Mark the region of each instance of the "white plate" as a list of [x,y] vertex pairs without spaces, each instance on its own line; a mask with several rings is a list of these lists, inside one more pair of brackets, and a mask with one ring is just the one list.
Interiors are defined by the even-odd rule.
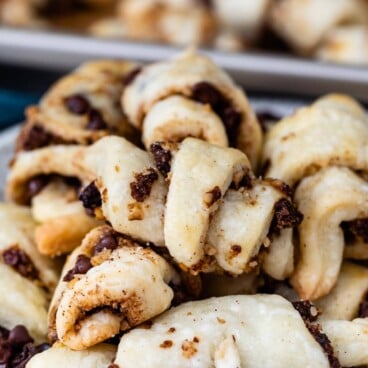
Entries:
[[[216,63],[229,71],[237,81],[249,89],[273,92],[280,92],[315,96],[331,92],[341,92],[350,94],[368,103],[367,87],[368,83],[368,68],[324,63],[295,57],[283,57],[250,52],[244,53],[228,53],[204,50],[203,52],[213,58]],[[118,58],[149,62],[164,59],[178,52],[177,48],[160,45],[137,43],[125,41],[100,40],[95,38],[41,31],[21,30],[0,27],[0,61],[44,68],[66,70],[74,67],[83,61],[93,58]]]

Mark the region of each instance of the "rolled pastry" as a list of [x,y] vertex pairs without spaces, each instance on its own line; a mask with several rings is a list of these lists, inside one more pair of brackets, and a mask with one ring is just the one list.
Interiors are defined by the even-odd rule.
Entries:
[[129,137],[133,137],[133,131],[126,119],[118,103],[124,87],[123,80],[135,66],[132,62],[116,61],[101,60],[84,63],[70,74],[57,81],[46,93],[41,100],[39,106],[29,107],[26,112],[26,123],[23,127],[17,141],[17,150],[31,150],[52,144],[71,143],[89,144],[109,133],[117,134]]
[[35,223],[28,208],[2,203],[0,208],[0,291],[2,295],[0,305],[0,326],[10,329],[20,324],[25,326],[33,338],[40,342],[44,341],[47,333],[47,311],[50,295],[58,281],[59,274],[57,264],[38,253],[34,241],[34,235]]
[[80,247],[75,249],[65,264],[59,284],[52,300],[49,312],[49,336],[52,342],[58,339],[72,350],[80,350],[85,349],[114,336],[120,332],[133,327],[161,313],[170,307],[174,294],[169,284],[179,285],[180,279],[178,275],[166,260],[149,248],[141,246],[125,236],[115,232],[108,225],[92,230],[85,238]]
[[[295,198],[299,210],[305,217],[299,228],[299,260],[291,282],[303,299],[317,299],[329,293],[337,280],[344,253],[346,257],[365,259],[368,255],[365,245],[368,240],[365,229],[367,211],[366,204],[367,183],[363,178],[367,168],[368,121],[364,109],[355,101],[345,95],[330,95],[320,99],[309,107],[300,109],[292,116],[284,119],[271,128],[266,137],[263,160],[265,175],[279,178],[296,187]],[[352,171],[362,174],[363,179]],[[306,147],[302,151],[299,147]]]
[[295,197],[298,208],[304,215],[304,220],[299,227],[299,249],[300,257],[291,281],[302,299],[314,300],[329,293],[337,280],[342,262],[345,244],[343,231],[340,226],[343,221],[349,221],[368,217],[368,204],[366,200],[368,193],[368,183],[346,168],[331,167],[322,170],[316,174],[303,180],[296,190]]
[[[38,106],[30,107],[27,111],[27,120],[17,140],[17,151],[31,150],[50,145],[59,144],[89,144],[108,134],[116,134],[125,136],[130,139],[134,139],[134,130],[127,122],[122,110],[119,106],[119,102],[123,89],[123,80],[134,69],[134,64],[122,61],[112,61],[103,60],[85,63],[70,74],[55,83],[44,96]],[[51,178],[37,177],[29,183],[29,201],[31,205],[33,214],[40,224],[36,230],[36,242],[41,253],[52,256],[70,252],[78,245],[88,231],[99,224],[96,220],[87,215],[78,200],[79,182],[73,184],[71,180],[64,181],[56,177]],[[79,219],[77,227],[75,223],[75,217]]]
[[8,265],[0,263],[0,291],[2,296],[0,302],[0,326],[10,329],[20,324],[26,327],[30,334],[36,341],[41,342],[45,341],[47,334],[47,310],[49,302],[49,298],[47,292],[33,282],[22,276]]
[[225,146],[229,144],[238,148],[246,153],[253,167],[256,167],[260,152],[262,137],[260,126],[243,91],[236,85],[225,72],[220,69],[208,58],[189,50],[173,59],[153,64],[138,70],[134,78],[124,91],[122,102],[130,122],[143,131],[143,140],[147,150],[152,143],[159,141],[179,141],[188,136],[200,138],[214,144]]
[[327,0],[323,1],[315,0],[306,0],[301,3],[297,0],[282,0],[280,1],[275,1],[272,5],[270,16],[270,24],[276,33],[286,40],[292,48],[301,53],[308,53],[312,51],[329,31],[331,29],[343,23],[358,23],[367,22],[368,18],[368,6],[364,0]]
[[368,289],[368,271],[366,267],[361,266],[351,263],[345,262],[342,266],[337,283],[328,295],[318,300],[315,304],[321,312],[321,318],[325,320],[347,320],[349,321],[357,317],[368,317],[368,311],[366,299]]
[[216,34],[217,26],[215,17],[211,10],[206,6],[204,2],[189,0],[190,1],[176,0],[120,0],[118,7],[118,15],[125,29],[126,36],[133,39],[140,40],[156,41],[182,45],[205,44],[210,43]]
[[[188,368],[194,366],[203,368],[218,367],[236,368],[242,366],[248,366],[253,368],[276,367],[330,367],[329,361],[322,348],[315,340],[304,323],[300,315],[288,301],[276,295],[257,295],[253,296],[234,296],[206,299],[201,301],[186,303],[167,312],[153,321],[151,329],[136,328],[122,337],[114,363],[119,366],[128,368],[151,367],[163,367],[169,360],[172,367]],[[349,364],[351,357],[344,360]],[[140,353],[145,350],[145,354]]]
[[55,344],[53,347],[41,353],[36,355],[27,363],[26,368],[48,368],[52,366],[55,368],[75,367],[82,368],[107,368],[114,358],[116,350],[115,346],[107,344],[101,344],[82,351],[74,351],[60,344]]
[[350,97],[343,95],[333,94],[322,97],[309,107],[299,109],[291,116],[285,118],[276,124],[267,134],[263,151],[263,165],[265,169],[265,175],[285,181],[288,185],[293,185],[306,176],[314,173],[325,166],[345,166],[357,171],[365,171],[368,167],[368,157],[367,153],[368,141],[368,119],[362,106]]
[[341,26],[333,29],[328,32],[323,41],[319,46],[316,52],[316,55],[319,59],[330,62],[346,63],[351,64],[368,64],[368,25],[348,25],[346,26]]
[[34,282],[40,286],[50,291],[54,289],[58,281],[59,274],[57,264],[51,260],[39,254],[34,242],[34,232],[36,224],[32,218],[30,210],[28,208],[10,204],[0,203],[0,246],[1,260],[23,277]]
[[[32,177],[42,174],[56,174],[64,176],[77,176],[84,185],[80,197],[86,207],[98,216],[109,221],[114,229],[140,240],[167,247],[171,255],[182,268],[193,273],[213,271],[219,267],[235,275],[247,272],[258,266],[257,257],[260,250],[266,239],[272,227],[281,235],[284,230],[297,226],[302,219],[290,201],[289,194],[283,191],[287,187],[277,181],[260,181],[253,178],[246,156],[238,150],[216,146],[194,138],[186,138],[177,148],[170,151],[158,143],[153,151],[153,157],[133,145],[123,138],[115,137],[105,137],[89,147],[77,146],[56,146],[19,154],[13,165],[8,184],[8,196],[21,203],[24,199],[26,184]],[[285,262],[274,266],[282,268],[274,271],[283,274],[289,262]],[[285,248],[279,247],[277,251],[285,254]],[[287,249],[287,259],[294,254]],[[160,172],[167,176],[167,184]]]

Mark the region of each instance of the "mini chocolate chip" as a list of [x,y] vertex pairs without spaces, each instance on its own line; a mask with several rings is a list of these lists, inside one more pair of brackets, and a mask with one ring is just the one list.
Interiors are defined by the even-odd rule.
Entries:
[[36,124],[32,126],[23,142],[22,147],[24,150],[28,151],[44,147],[50,144],[53,140],[54,139],[52,135],[48,132],[40,125]]
[[209,104],[213,107],[217,105],[221,102],[223,98],[221,94],[211,83],[205,82],[199,82],[192,87],[192,98],[196,101],[200,102],[204,104]]
[[42,190],[47,184],[49,180],[49,178],[45,175],[41,175],[34,177],[28,181],[27,186],[27,196],[29,200],[33,198],[35,196],[42,191]]
[[76,189],[78,191],[81,186],[81,181],[76,177],[63,177],[64,180],[67,185],[72,187]]
[[294,307],[299,313],[303,319],[305,321],[310,322],[314,322],[317,320],[319,313],[318,309],[309,301],[307,300],[299,300],[301,301],[296,301],[292,303]]
[[67,273],[62,280],[67,282],[72,280],[76,274],[86,274],[90,268],[91,269],[93,267],[91,263],[90,258],[82,254],[78,256],[76,262],[73,268],[67,272]]
[[357,238],[363,239],[364,243],[368,243],[368,218],[361,218],[363,219],[358,219],[350,221],[343,222],[342,221],[341,226],[344,232],[346,244],[350,244],[355,242]]
[[107,125],[103,118],[101,113],[97,110],[95,109],[91,109],[88,115],[89,121],[86,127],[89,130],[100,130],[107,129]]
[[92,265],[90,261],[90,258],[84,255],[79,255],[76,262],[75,266],[75,270],[76,274],[85,274],[91,267],[92,269]]
[[163,147],[163,143],[158,142],[151,144],[150,149],[150,150],[153,156],[155,163],[155,165],[162,175],[166,178],[171,169],[171,163],[172,155],[170,151],[171,150],[167,150]]
[[0,344],[0,367],[2,367],[6,368],[10,367],[8,364],[11,358],[12,354],[12,350],[11,346],[8,342],[4,341],[1,341]]
[[120,368],[119,365],[118,365],[114,363],[112,364],[111,364],[107,367],[110,368]]
[[106,234],[98,241],[94,249],[94,253],[95,255],[99,253],[104,249],[108,249],[113,250],[117,248],[118,246],[118,242],[115,237],[111,234]]
[[65,98],[65,102],[66,106],[71,113],[78,115],[82,115],[88,112],[90,108],[90,104],[89,102],[83,95],[79,94],[76,94]]
[[100,207],[102,204],[102,199],[99,191],[94,182],[91,182],[90,184],[83,189],[79,196],[79,200],[82,201],[84,208],[89,209],[94,209]]
[[17,246],[13,246],[3,251],[2,255],[4,263],[10,266],[19,273],[23,276],[32,280],[37,279],[38,277],[38,272],[29,256],[21,249]]
[[33,339],[28,333],[27,329],[22,325],[17,325],[10,331],[9,335],[8,340],[10,344],[18,346],[21,346],[34,341]]
[[271,229],[270,233],[278,233],[281,229],[297,227],[301,223],[303,219],[303,215],[298,210],[287,198],[281,198],[274,206],[275,210],[274,217],[271,224]]
[[158,180],[158,174],[153,168],[149,168],[143,172],[135,174],[135,182],[130,183],[131,195],[137,202],[142,202],[150,195],[152,187],[155,181]]
[[125,76],[123,80],[123,83],[125,87],[131,84],[142,70],[142,67],[137,67],[132,70],[126,75]]

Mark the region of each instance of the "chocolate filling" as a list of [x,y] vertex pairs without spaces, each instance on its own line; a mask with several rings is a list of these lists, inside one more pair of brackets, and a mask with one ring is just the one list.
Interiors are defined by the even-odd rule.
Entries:
[[329,361],[331,368],[341,368],[340,363],[334,353],[334,351],[330,341],[327,335],[323,333],[319,324],[312,324],[318,319],[318,313],[313,314],[313,305],[308,301],[298,301],[292,303],[294,307],[299,313],[304,321],[305,325],[314,338],[322,348]]
[[170,151],[163,148],[163,143],[157,142],[152,144],[151,143],[150,150],[154,159],[156,168],[159,170],[162,175],[166,178],[171,169],[171,163],[172,155]]
[[88,114],[89,121],[86,127],[89,130],[103,130],[108,128],[108,127],[102,116],[102,115],[99,111],[95,109],[91,109]]
[[49,348],[49,344],[34,345],[32,337],[28,333],[27,329],[21,325],[17,325],[10,331],[5,328],[0,326],[0,367],[5,368],[24,368],[29,360],[35,355]]
[[20,149],[28,151],[40,148],[45,147],[52,143],[58,143],[60,140],[55,136],[48,132],[40,125],[34,124],[29,130],[23,141],[20,145]]
[[361,239],[364,243],[368,243],[368,218],[361,218],[363,219],[358,219],[350,221],[343,222],[341,223],[341,227],[343,230],[345,239],[345,243],[348,245],[354,243],[357,239]]
[[322,332],[321,327],[319,324],[312,324],[306,323],[306,326],[311,334],[312,334],[314,338],[322,348],[329,361],[330,365],[331,368],[341,368],[341,365],[334,353],[334,351],[330,341],[328,337],[325,333]]
[[28,129],[26,128],[22,130],[17,140],[17,144],[16,151],[23,151],[21,150],[29,151],[45,147],[50,145],[65,144],[63,145],[72,144],[76,144],[77,142],[72,140],[68,141],[52,133],[47,131],[43,126],[36,123]]
[[97,243],[94,248],[94,255],[95,255],[101,252],[105,249],[108,249],[113,250],[117,248],[119,244],[117,239],[116,238],[113,234],[106,234],[102,236]]
[[2,254],[3,262],[8,265],[24,277],[25,277],[31,280],[35,280],[39,278],[39,275],[37,270],[29,256],[21,249],[15,245],[5,250]]
[[225,127],[229,142],[231,146],[236,146],[237,139],[240,125],[242,117],[241,113],[237,111],[229,100],[214,86],[210,83],[206,82],[199,82],[192,87],[192,99],[198,102],[205,104],[209,104],[213,110],[217,113],[223,122]]
[[124,79],[123,80],[123,85],[126,87],[131,84],[132,84],[135,79],[142,70],[144,68],[140,67],[136,67],[138,68],[135,68],[125,75]]
[[220,199],[222,195],[221,190],[218,186],[215,186],[213,189],[205,194],[205,200],[204,198],[205,204],[209,207],[210,207]]
[[292,303],[294,307],[299,313],[303,319],[305,321],[310,322],[314,322],[318,319],[319,313],[317,309],[310,301],[306,300],[299,300],[301,301],[296,301]]
[[268,178],[263,179],[269,184],[279,191],[283,194],[291,198],[293,197],[293,191],[291,187],[282,181],[278,179]]
[[68,271],[66,275],[64,276],[63,281],[68,282],[72,280],[76,274],[86,274],[93,266],[91,263],[90,258],[82,254],[78,256],[75,265],[72,269]]
[[72,114],[79,115],[83,115],[88,114],[88,121],[86,129],[91,130],[103,130],[108,128],[107,124],[104,120],[102,114],[96,109],[92,108],[90,103],[82,94],[76,94],[65,98],[64,102],[67,108]]
[[67,108],[71,113],[78,115],[83,115],[87,113],[90,109],[90,105],[89,101],[82,95],[80,94],[76,94],[65,98],[64,102]]
[[131,195],[137,202],[142,202],[150,195],[152,187],[155,181],[158,180],[158,174],[153,168],[149,168],[143,172],[135,174],[135,182],[130,183]]
[[49,180],[49,176],[45,175],[39,175],[35,177],[34,177],[27,182],[26,188],[26,192],[25,197],[26,195],[26,200],[25,200],[27,204],[31,204],[30,203],[33,197],[40,193],[47,184],[48,184]]
[[359,318],[367,318],[368,316],[368,294],[366,294],[363,301],[361,303],[359,307]]
[[79,200],[83,202],[82,203],[85,209],[89,210],[93,210],[96,208],[101,207],[102,203],[102,200],[101,195],[98,189],[94,183],[95,182],[91,182],[90,184],[83,189],[79,196]]
[[298,210],[288,199],[282,198],[275,204],[274,209],[275,213],[270,227],[270,234],[279,234],[280,230],[287,228],[292,228],[297,227],[301,223],[303,219],[303,215]]

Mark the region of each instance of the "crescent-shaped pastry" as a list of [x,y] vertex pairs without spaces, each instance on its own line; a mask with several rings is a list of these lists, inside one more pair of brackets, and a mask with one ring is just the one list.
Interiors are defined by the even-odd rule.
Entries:
[[[128,124],[119,104],[120,97],[124,88],[123,79],[134,69],[134,64],[129,62],[101,60],[89,62],[82,65],[70,74],[56,82],[43,97],[38,106],[30,107],[27,111],[27,120],[17,140],[17,151],[31,150],[50,145],[59,144],[89,144],[108,134],[117,134],[125,136],[130,139],[134,139],[134,129]],[[36,242],[40,252],[50,256],[54,256],[69,252],[79,245],[85,234],[92,228],[99,225],[97,221],[86,214],[82,206],[78,201],[79,183],[68,179],[38,177],[33,179],[29,184],[29,200],[33,214],[40,224],[36,230]],[[71,226],[77,216],[80,220],[77,226]]]
[[[214,144],[226,145],[226,142],[246,153],[254,168],[257,164],[262,142],[262,135],[260,126],[243,91],[236,85],[226,73],[219,68],[209,58],[188,51],[170,60],[153,64],[138,70],[130,84],[125,89],[122,100],[122,104],[130,122],[136,127],[143,130],[144,142],[148,150],[150,144],[156,140],[165,141],[172,138],[177,141],[185,138],[183,131],[186,135],[191,128],[190,136],[205,139]],[[202,110],[198,104],[204,105]],[[222,123],[223,127],[219,125],[219,119]],[[207,129],[211,124],[211,131]]]
[[47,311],[50,295],[58,281],[59,273],[56,263],[39,254],[34,243],[34,235],[35,223],[28,208],[1,203],[0,208],[0,292],[2,296],[0,302],[0,326],[11,329],[20,324],[25,326],[33,338],[40,342],[44,341],[47,333]]
[[312,174],[321,168],[334,165],[345,166],[357,171],[364,171],[368,169],[368,156],[367,152],[368,142],[368,121],[363,107],[350,97],[343,95],[328,95],[318,100],[309,107],[299,109],[291,116],[285,118],[276,124],[270,130],[266,136],[263,152],[263,162],[266,176],[282,180],[292,186],[306,176]]
[[299,260],[291,280],[292,284],[302,299],[315,300],[329,293],[337,281],[343,257],[345,243],[343,230],[340,225],[344,221],[349,221],[368,217],[368,183],[347,168],[330,167],[322,170],[316,174],[302,180],[295,193],[295,200],[299,209],[304,215],[304,219],[299,228]]
[[[114,229],[140,240],[166,246],[174,259],[184,269],[194,273],[212,271],[219,266],[234,275],[249,271],[259,264],[254,260],[272,227],[276,231],[275,238],[282,235],[284,229],[293,228],[300,223],[301,217],[290,201],[289,194],[284,194],[282,187],[288,187],[277,181],[253,181],[246,155],[238,150],[211,145],[198,139],[186,138],[177,148],[170,151],[160,144],[155,145],[152,157],[121,137],[105,137],[89,147],[77,146],[56,146],[19,154],[13,165],[8,184],[8,196],[22,203],[27,182],[34,176],[54,173],[64,176],[76,176],[86,185],[80,195],[85,207],[95,212],[99,217],[108,220]],[[282,268],[281,273],[288,273],[284,269],[293,253],[287,250],[288,261],[275,267]],[[165,182],[159,171],[167,176],[168,183]],[[231,221],[236,227],[227,227]],[[281,246],[276,252],[285,252]]]
[[141,246],[125,236],[115,232],[108,225],[92,230],[85,238],[81,246],[75,250],[68,259],[64,267],[61,279],[52,301],[49,312],[49,336],[52,341],[58,339],[73,350],[82,350],[114,336],[120,332],[135,326],[161,313],[170,307],[174,294],[169,284],[179,285],[180,279],[178,275],[166,260],[149,248]]
[[329,294],[315,302],[316,305],[321,312],[321,318],[325,320],[351,320],[359,316],[362,317],[368,317],[368,311],[366,299],[368,289],[368,268],[351,263],[345,262],[343,264],[336,284]]
[[355,23],[366,22],[368,17],[368,8],[366,2],[361,0],[326,0],[322,1],[316,0],[305,0],[301,2],[297,0],[282,0],[273,2],[270,15],[270,24],[276,33],[286,40],[295,50],[301,53],[309,53],[315,48],[329,30],[343,23]]
[[124,61],[114,61],[102,60],[94,61],[83,64],[70,74],[62,78],[53,85],[42,98],[38,106],[29,107],[26,112],[26,123],[23,127],[17,141],[17,150],[31,150],[53,144],[69,143],[89,144],[105,135],[111,133],[133,138],[133,130],[128,123],[118,103],[124,87],[122,80],[136,67],[133,63]]
[[49,297],[47,292],[33,282],[22,276],[16,271],[6,264],[0,263],[0,291],[2,296],[0,300],[0,326],[10,329],[20,324],[26,327],[30,334],[36,341],[41,342],[45,341],[47,334],[47,310],[49,302]]
[[10,204],[0,203],[0,245],[1,261],[9,266],[24,278],[33,281],[41,287],[51,291],[56,287],[59,275],[58,268],[55,262],[39,254],[34,242],[34,232],[36,224],[32,218],[30,210],[26,207],[22,207]]
[[67,368],[71,367],[86,368],[106,368],[110,366],[110,364],[114,358],[116,351],[116,347],[108,344],[101,344],[82,351],[74,351],[60,344],[55,344],[54,346],[35,356],[27,363],[26,368],[48,368],[51,366],[55,368]]
[[[277,367],[330,367],[329,361],[322,348],[309,331],[297,310],[287,300],[275,295],[256,295],[254,296],[232,296],[208,299],[183,304],[167,312],[153,321],[152,326],[148,329],[136,328],[122,337],[114,363],[123,368],[162,367],[169,361],[171,367],[232,368],[247,366],[254,368]],[[347,358],[346,362],[350,363],[351,359]],[[329,354],[333,356],[333,350]]]
[[347,25],[335,28],[328,32],[323,41],[318,48],[316,52],[317,59],[318,58],[325,61],[352,64],[368,64],[368,25]]

